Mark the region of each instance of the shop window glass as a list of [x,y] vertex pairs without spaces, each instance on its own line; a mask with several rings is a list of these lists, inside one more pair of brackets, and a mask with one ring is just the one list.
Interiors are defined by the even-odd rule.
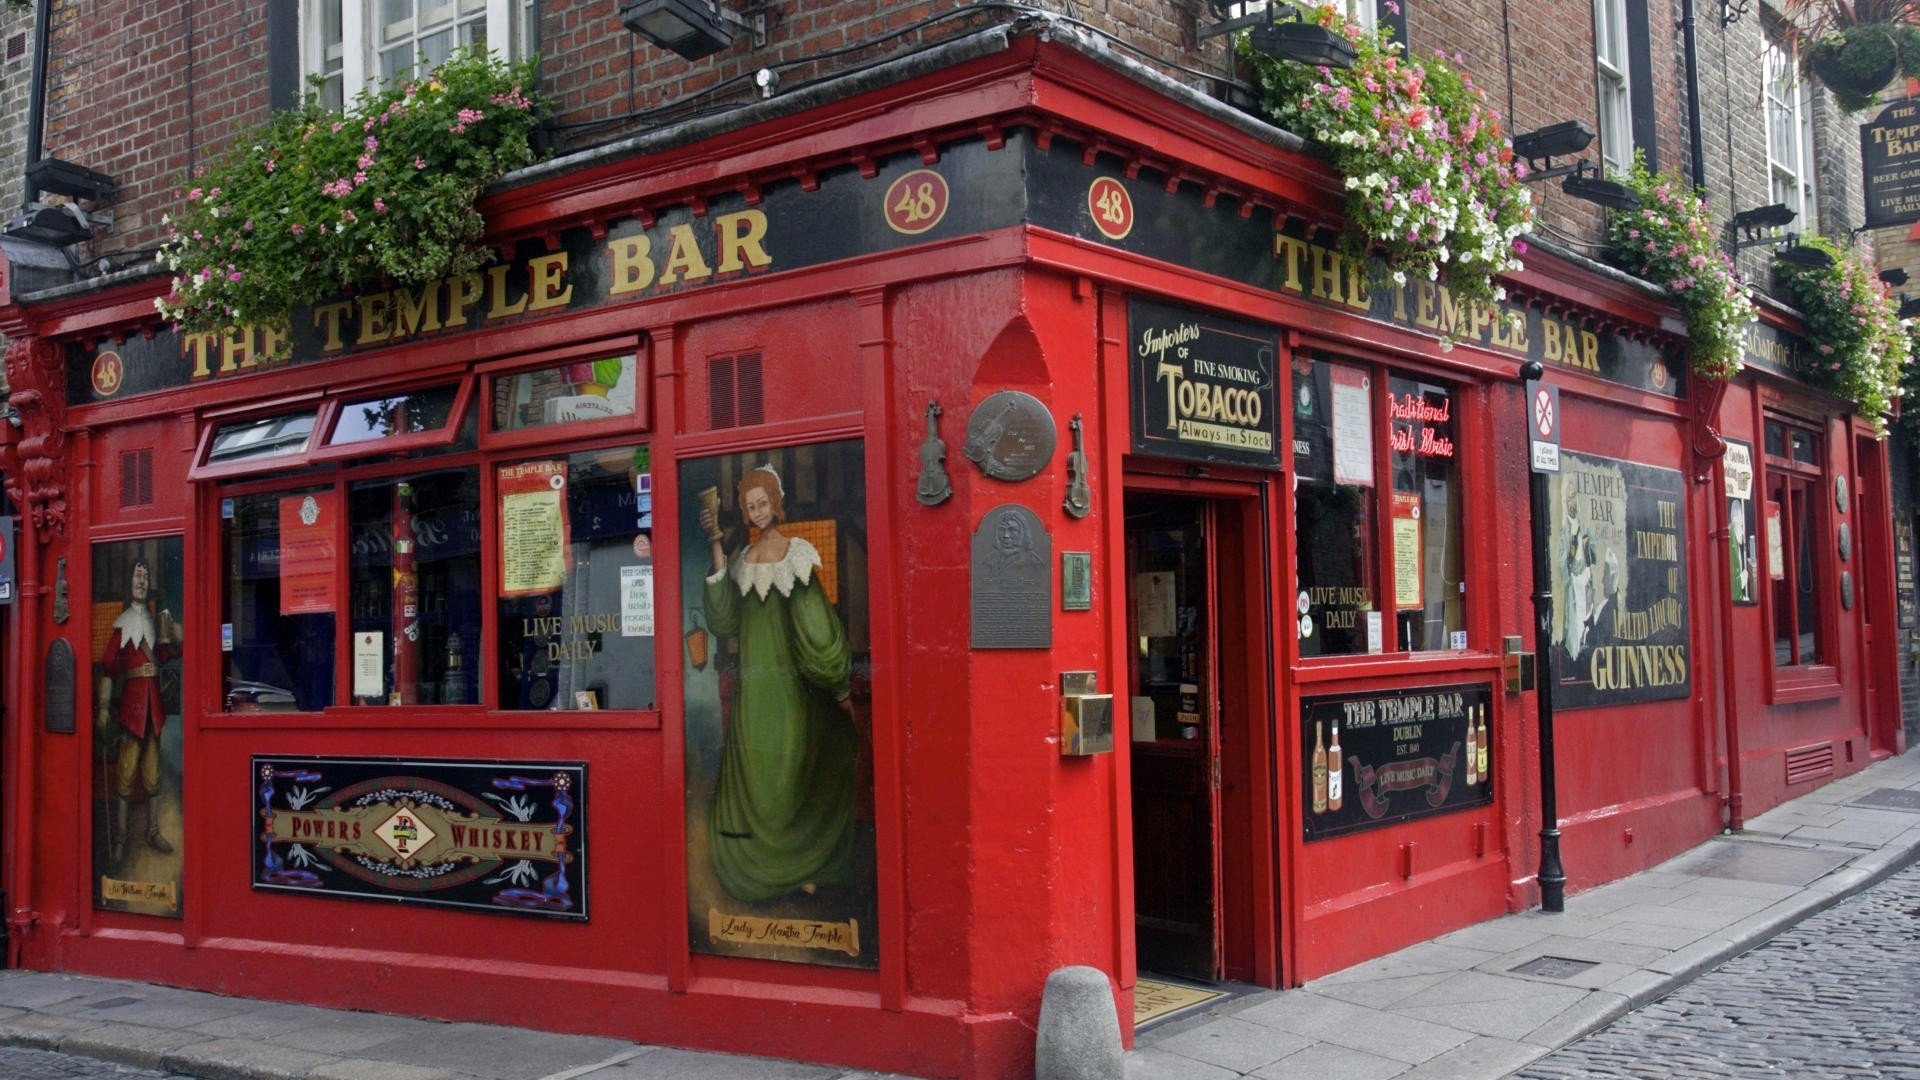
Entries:
[[592,360],[578,361],[497,377],[492,384],[492,428],[497,431],[509,431],[550,425],[627,417],[634,415],[639,368],[636,354],[627,354]]
[[451,421],[458,396],[458,386],[444,386],[347,401],[341,406],[326,442],[330,447],[398,437],[440,432],[446,429]]
[[333,577],[331,546],[338,532],[337,503],[332,488],[308,489],[238,496],[222,499],[222,546],[225,564],[223,607],[223,678],[226,710],[236,712],[315,711],[334,703],[335,607],[330,595]]
[[317,409],[221,425],[215,429],[207,454],[206,465],[221,465],[299,455],[307,451],[317,415]]
[[1350,655],[1372,651],[1426,651],[1462,647],[1465,622],[1461,498],[1454,391],[1450,386],[1374,366],[1319,359],[1296,367],[1294,389],[1295,514],[1298,586],[1304,598],[1298,630],[1302,656]]
[[520,461],[499,466],[496,473],[500,568],[496,589],[500,707],[512,709],[647,709],[655,706],[651,473],[648,448],[629,446]]
[[1770,613],[1775,666],[1784,667],[1822,664],[1826,650],[1822,632],[1822,606],[1827,602],[1819,571],[1819,555],[1824,528],[1819,436],[1815,432],[1771,418],[1765,424],[1767,479],[1764,535],[1771,600]]
[[349,486],[350,572],[350,650],[352,702],[359,705],[472,704],[479,702],[477,681],[480,617],[480,502],[477,470],[468,468],[356,483]]

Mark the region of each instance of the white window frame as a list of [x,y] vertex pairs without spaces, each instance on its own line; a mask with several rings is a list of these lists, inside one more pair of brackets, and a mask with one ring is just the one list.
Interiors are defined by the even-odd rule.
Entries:
[[[378,89],[380,78],[380,29],[375,11],[381,0],[306,0],[302,5],[301,47],[303,76],[337,73],[341,80],[343,106],[364,89]],[[516,60],[532,52],[534,0],[485,0],[484,27],[490,53],[502,59]],[[337,6],[342,38],[339,42],[321,41],[322,11]],[[442,0],[438,7],[457,7],[458,0]]]
[[1632,166],[1634,145],[1632,123],[1629,37],[1624,0],[1594,0],[1595,54],[1600,151],[1605,168],[1610,172],[1627,172]]
[[[1803,232],[1817,231],[1814,173],[1812,166],[1811,86],[1798,76],[1798,66],[1793,53],[1775,41],[1766,46],[1764,98],[1770,200],[1783,203],[1797,213],[1796,228]],[[1787,137],[1776,138],[1776,114],[1785,114]]]

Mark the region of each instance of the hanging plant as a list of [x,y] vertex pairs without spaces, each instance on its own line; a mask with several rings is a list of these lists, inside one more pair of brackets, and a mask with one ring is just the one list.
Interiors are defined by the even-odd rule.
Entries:
[[277,114],[194,178],[184,194],[184,210],[169,217],[170,237],[161,250],[161,262],[175,272],[172,295],[155,302],[161,313],[187,331],[218,331],[237,324],[285,331],[294,309],[348,291],[387,283],[411,285],[477,269],[492,260],[492,252],[479,244],[486,226],[475,206],[484,187],[535,158],[530,139],[545,110],[531,89],[534,75],[531,63],[508,65],[472,49],[455,54],[425,78],[359,97],[343,116],[309,101],[302,109]]
[[1833,264],[1818,269],[1778,262],[1774,269],[1785,296],[1805,318],[1810,352],[1804,373],[1812,382],[1852,402],[1884,434],[1885,422],[1902,390],[1902,381],[1909,364],[1912,346],[1910,330],[1898,316],[1896,301],[1871,267],[1853,253],[1817,236],[1801,242],[1831,255]]
[[1915,0],[1789,0],[1785,8],[1795,36],[1800,39],[1802,68],[1828,87],[1843,110],[1854,113],[1872,107],[1880,91],[1898,74],[1909,77],[1920,76],[1920,18],[1920,3]]
[[1356,59],[1350,68],[1313,67],[1272,59],[1242,43],[1241,54],[1250,62],[1263,93],[1263,107],[1275,123],[1312,140],[1329,154],[1347,189],[1347,244],[1353,255],[1384,254],[1387,275],[1398,285],[1415,276],[1440,281],[1464,301],[1490,301],[1501,296],[1495,276],[1519,268],[1520,236],[1532,226],[1532,201],[1496,113],[1467,74],[1441,57],[1412,58],[1386,34],[1343,22],[1330,4],[1301,10],[1306,21],[1338,31],[1355,46]]
[[1742,369],[1745,327],[1757,317],[1748,282],[1721,247],[1721,232],[1702,196],[1679,179],[1647,170],[1643,155],[1637,153],[1631,171],[1620,179],[1640,197],[1641,209],[1608,215],[1607,240],[1609,256],[1617,265],[1665,290],[1678,303],[1689,330],[1689,371],[1702,378],[1729,380]]

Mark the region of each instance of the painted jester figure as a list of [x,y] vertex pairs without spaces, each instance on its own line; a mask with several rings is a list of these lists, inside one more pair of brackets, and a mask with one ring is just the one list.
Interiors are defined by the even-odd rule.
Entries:
[[[103,754],[111,763],[111,778],[114,785],[112,859],[122,863],[129,853],[131,807],[140,806],[145,843],[156,852],[169,855],[175,849],[161,833],[155,802],[161,780],[161,738],[165,715],[158,675],[160,667],[178,656],[179,630],[170,612],[164,609],[155,614],[149,601],[153,575],[146,559],[136,559],[131,569],[123,609],[112,624],[112,632],[103,653],[96,702],[96,735],[103,740]],[[108,748],[104,740],[117,736],[117,746]]]

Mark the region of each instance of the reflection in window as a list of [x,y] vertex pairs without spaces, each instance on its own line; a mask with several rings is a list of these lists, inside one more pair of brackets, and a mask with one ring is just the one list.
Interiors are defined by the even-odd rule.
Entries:
[[478,473],[471,468],[353,484],[349,491],[352,699],[356,704],[471,704],[479,702],[477,678],[480,616],[480,530]]
[[349,401],[342,406],[327,441],[328,445],[348,444],[402,435],[439,431],[448,425],[459,387],[450,385],[374,398]]
[[502,576],[496,584],[500,707],[512,709],[641,709],[655,706],[651,473],[648,448],[627,446],[504,465],[496,471]]
[[628,354],[565,364],[498,377],[493,384],[493,429],[502,431],[630,416],[635,412],[639,368],[636,355]]
[[1767,498],[1764,543],[1767,553],[1775,666],[1815,665],[1822,661],[1821,609],[1824,599],[1819,568],[1823,478],[1819,462],[1820,440],[1815,432],[1769,418],[1764,427],[1767,475]]
[[[1302,656],[1349,655],[1370,651],[1429,651],[1462,647],[1465,626],[1461,497],[1454,390],[1445,385],[1368,366],[1318,360],[1295,367],[1293,402],[1296,478],[1294,501],[1298,579],[1303,608],[1298,631]],[[1383,455],[1389,483],[1384,499],[1376,488]],[[1369,646],[1370,625],[1378,620],[1380,643]]]
[[317,409],[303,412],[222,425],[214,432],[206,463],[211,465],[300,454],[306,451],[316,418]]
[[226,559],[221,619],[231,630],[232,645],[222,653],[226,710],[236,712],[316,711],[334,703],[335,612],[329,592],[335,572],[329,538],[339,535],[332,488],[238,496],[223,500],[222,548]]

